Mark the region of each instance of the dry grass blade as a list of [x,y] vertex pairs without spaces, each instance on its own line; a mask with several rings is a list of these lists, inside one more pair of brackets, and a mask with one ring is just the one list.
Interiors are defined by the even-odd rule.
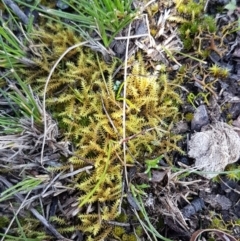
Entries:
[[46,98],[47,88],[52,75],[53,75],[53,73],[60,62],[64,57],[65,55],[75,48],[88,44],[88,41],[87,41],[76,44],[70,47],[61,55],[52,68],[47,78],[46,83],[44,88],[43,103],[43,108],[42,106],[43,111],[44,129],[44,133],[42,146],[41,155],[41,164],[43,164],[44,160],[44,152],[45,144],[46,142],[49,129],[48,130],[49,122],[48,124],[49,118],[49,117],[46,112]]
[[[131,39],[129,39],[131,28],[131,23],[129,26],[128,33],[128,37],[126,45],[125,59],[124,68],[124,79],[123,96],[123,119],[122,123],[123,131],[123,140],[127,139],[126,138],[126,107],[127,83],[127,67],[128,59],[129,41]],[[127,145],[126,147],[126,142],[124,142],[122,143],[123,147],[123,158],[124,164],[125,180],[128,188],[127,166],[126,155]]]

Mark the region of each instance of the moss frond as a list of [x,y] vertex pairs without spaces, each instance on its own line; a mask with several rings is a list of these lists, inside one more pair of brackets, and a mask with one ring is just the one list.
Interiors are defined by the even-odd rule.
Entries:
[[62,234],[72,233],[76,231],[76,227],[72,226],[70,226],[66,225],[65,227],[60,227],[58,228],[58,232]]
[[57,216],[51,216],[50,219],[51,222],[54,222],[61,226],[64,226],[62,225],[66,224],[66,220],[63,218],[61,218]]
[[238,166],[233,164],[229,165],[226,169],[227,172],[228,170],[228,173],[226,175],[226,176],[229,180],[236,181],[236,182],[240,180],[240,171]]

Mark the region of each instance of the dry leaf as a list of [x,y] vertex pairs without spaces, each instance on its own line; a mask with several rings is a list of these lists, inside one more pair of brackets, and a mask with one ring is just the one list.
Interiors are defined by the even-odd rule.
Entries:
[[168,181],[168,177],[167,172],[169,171],[164,170],[166,171],[162,171],[152,170],[152,177],[151,182],[155,182],[157,183],[164,182],[165,186],[164,184],[165,187]]
[[[217,122],[217,123],[209,127],[210,129],[200,132],[194,134],[191,139],[189,143],[189,149],[188,155],[191,157],[196,159],[195,164],[196,167],[206,173],[200,174],[203,176],[210,179],[218,175],[217,171],[218,172],[223,171],[228,164],[236,162],[239,158],[240,154],[240,139],[238,135],[234,130],[233,127],[221,122]],[[215,172],[217,173],[210,173]]]

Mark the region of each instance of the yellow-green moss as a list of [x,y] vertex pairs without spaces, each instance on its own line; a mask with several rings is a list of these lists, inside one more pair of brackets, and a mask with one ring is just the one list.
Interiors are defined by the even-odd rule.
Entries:
[[[80,225],[75,225],[75,229],[83,231],[86,235],[88,240],[100,240],[110,235],[114,227],[107,222],[115,220],[120,215],[119,208],[122,189],[122,176],[124,155],[122,149],[122,143],[126,142],[128,150],[126,154],[126,162],[134,165],[135,159],[144,164],[145,157],[150,159],[173,150],[180,150],[176,145],[181,136],[173,135],[169,132],[173,122],[178,120],[178,107],[181,101],[176,89],[178,85],[177,81],[169,81],[167,74],[163,72],[158,76],[152,74],[146,70],[141,54],[135,55],[135,60],[126,80],[126,110],[125,115],[126,127],[126,139],[123,141],[123,84],[117,91],[113,88],[115,84],[112,74],[116,67],[116,61],[109,65],[104,62],[96,53],[85,47],[79,47],[68,54],[59,65],[52,76],[48,86],[47,97],[47,104],[48,108],[58,121],[61,133],[65,140],[71,141],[75,147],[74,155],[61,167],[54,169],[67,171],[71,167],[75,170],[90,163],[93,165],[94,169],[88,173],[83,172],[76,176],[73,187],[78,193],[78,201],[82,211],[78,216]],[[81,41],[72,31],[51,23],[36,33],[39,42],[43,45],[38,51],[42,57],[36,60],[40,66],[35,70],[24,71],[23,75],[30,84],[41,94],[43,90],[48,73],[56,60],[69,46]],[[98,206],[90,212],[86,213],[84,208],[87,203]],[[134,240],[133,233],[127,238]]]

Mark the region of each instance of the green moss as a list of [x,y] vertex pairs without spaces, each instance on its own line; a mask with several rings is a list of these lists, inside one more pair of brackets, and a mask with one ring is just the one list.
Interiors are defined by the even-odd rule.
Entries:
[[194,114],[189,112],[190,113],[186,113],[185,115],[185,119],[186,121],[191,122],[194,116]]
[[226,170],[228,173],[227,172],[226,177],[230,180],[237,182],[240,180],[240,172],[239,165],[235,164],[230,164],[232,165],[228,165],[226,169]]
[[0,216],[0,228],[6,228],[8,225],[10,221],[8,217],[6,216]]
[[205,17],[204,15],[202,26],[203,26],[203,30],[207,30],[211,33],[215,33],[217,29],[215,19],[211,16],[206,15]]
[[115,219],[119,222],[124,222],[122,223],[128,222],[128,220],[129,216],[127,214],[123,213],[122,213]]
[[[206,39],[206,35],[215,33],[217,29],[215,20],[213,17],[204,14],[204,6],[205,2],[201,1],[197,2],[193,0],[184,0],[186,1],[181,1],[176,6],[178,14],[186,21],[181,20],[179,30],[180,36],[184,46],[184,49],[188,51],[191,49],[196,50],[202,50],[198,53],[200,53],[206,49],[206,46],[202,47],[202,39]],[[206,58],[206,51],[204,54]]]
[[144,233],[144,228],[143,230],[142,226],[138,225],[140,226],[138,226],[135,228],[135,232],[138,237],[142,237]]
[[137,241],[137,236],[136,238],[135,234],[123,234],[122,239],[122,241]]
[[195,46],[196,49],[199,49],[199,46],[198,46],[196,41],[195,40],[196,36],[201,36],[201,34],[206,33],[215,33],[217,28],[216,25],[215,20],[210,16],[204,16],[204,17],[197,20],[189,21],[180,25],[179,30],[180,36],[183,42],[184,46],[185,49],[188,50]]
[[114,236],[120,237],[126,232],[124,228],[119,226],[115,226],[117,227],[114,227],[113,232]]
[[209,70],[210,74],[215,77],[221,78],[225,78],[228,77],[229,73],[229,69],[225,68],[223,68],[215,64],[213,65],[209,68]]
[[[178,107],[181,101],[177,91],[179,80],[169,80],[166,73],[161,73],[157,77],[147,70],[140,52],[135,57],[135,61],[126,80],[127,89],[126,94],[125,128],[123,132],[123,104],[124,100],[122,94],[123,84],[116,89],[116,85],[112,75],[117,65],[117,61],[107,65],[95,52],[85,47],[79,47],[67,54],[54,72],[49,83],[47,91],[47,106],[57,119],[64,139],[73,143],[75,150],[74,155],[70,158],[60,167],[54,170],[71,170],[76,170],[90,163],[95,167],[90,173],[83,172],[76,176],[72,187],[78,195],[77,200],[82,213],[78,215],[79,224],[76,225],[77,229],[83,232],[90,238],[86,240],[96,240],[103,239],[111,234],[114,228],[112,225],[107,225],[108,221],[120,219],[119,206],[122,193],[122,174],[123,170],[122,159],[133,165],[135,160],[143,164],[145,159],[151,159],[164,153],[179,149],[176,145],[181,136],[171,135],[169,126],[178,119],[179,112]],[[70,46],[81,41],[72,31],[61,26],[50,24],[36,32],[37,41],[43,44],[39,51],[42,57],[36,60],[40,66],[36,69],[23,71],[23,77],[42,95],[46,78],[52,66],[60,55]],[[95,209],[90,213],[85,213],[86,205],[98,206],[99,210]],[[125,141],[129,151],[124,154],[122,145]],[[62,226],[59,230],[72,230],[72,224],[66,227]],[[135,240],[133,236],[126,234],[127,240]],[[126,136],[122,140],[124,131]],[[99,222],[99,216],[103,222]]]
[[235,229],[233,228],[239,225],[239,219],[233,220],[228,221],[230,222],[225,222],[223,219],[222,215],[220,215],[214,212],[210,212],[210,217],[211,223],[209,228],[217,229],[218,230],[231,234],[231,230]]
[[202,14],[204,7],[204,1],[200,0],[201,1],[197,2],[193,0],[185,0],[180,3],[182,4],[177,5],[177,10],[180,14],[184,15],[184,17],[191,19],[191,20],[196,18],[194,17],[198,17]]

